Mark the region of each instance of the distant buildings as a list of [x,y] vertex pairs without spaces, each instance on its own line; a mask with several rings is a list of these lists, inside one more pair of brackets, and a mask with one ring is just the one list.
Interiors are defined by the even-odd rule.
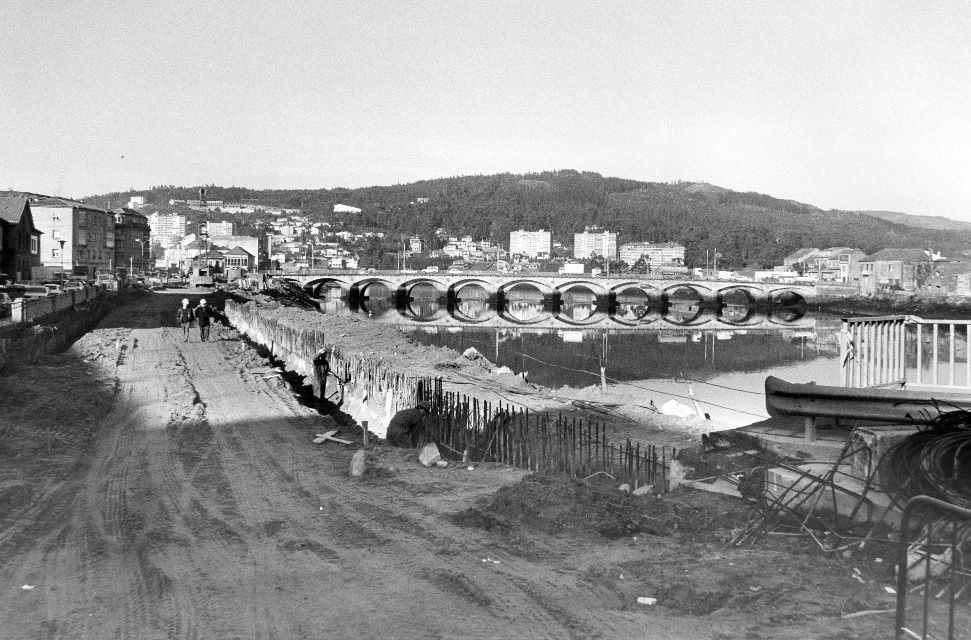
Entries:
[[619,248],[619,259],[631,267],[643,257],[648,264],[656,266],[663,264],[683,264],[685,256],[685,247],[674,242],[660,243],[638,242],[623,243]]
[[204,224],[206,224],[207,232],[209,236],[232,236],[234,233],[234,224],[229,221],[215,222],[209,221]]
[[363,211],[359,208],[342,204],[335,204],[333,207],[333,213],[344,213],[359,214]]
[[520,255],[532,258],[537,258],[542,255],[549,256],[551,248],[551,232],[547,231],[541,229],[537,231],[527,231],[521,230],[510,232],[510,240],[509,251],[510,255]]
[[180,239],[186,236],[186,217],[175,214],[165,214],[154,212],[147,217],[151,233],[151,242],[157,243],[166,248],[170,247],[177,243]]
[[617,234],[595,227],[586,227],[584,232],[574,234],[574,258],[585,259],[594,256],[600,256],[610,259],[617,259]]
[[783,259],[783,266],[788,270],[800,272],[818,282],[841,283],[850,283],[859,281],[859,263],[866,255],[862,250],[846,247],[832,247],[827,249],[809,248],[800,248]]
[[151,260],[151,239],[150,228],[147,217],[129,208],[118,208],[111,211],[114,217],[115,229],[115,242],[114,263],[116,267],[126,267],[135,272],[145,272],[154,266]]
[[931,263],[930,257],[927,252],[920,249],[905,249],[887,248],[860,260],[860,293],[866,295],[885,288],[907,291],[913,291],[922,283],[918,282],[918,270],[921,263],[928,265],[927,271],[929,276],[931,271],[929,267]]

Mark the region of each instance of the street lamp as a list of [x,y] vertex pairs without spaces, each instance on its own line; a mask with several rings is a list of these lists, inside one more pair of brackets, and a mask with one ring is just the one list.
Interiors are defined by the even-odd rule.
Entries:
[[64,284],[65,277],[64,272],[64,248],[66,241],[61,238],[58,242],[60,246],[60,261],[61,281],[62,287]]
[[[138,242],[140,246],[140,263],[144,273],[143,257],[144,253],[144,240],[135,237],[134,242]],[[134,276],[133,269],[133,252],[130,256],[130,266],[129,275],[130,277]]]

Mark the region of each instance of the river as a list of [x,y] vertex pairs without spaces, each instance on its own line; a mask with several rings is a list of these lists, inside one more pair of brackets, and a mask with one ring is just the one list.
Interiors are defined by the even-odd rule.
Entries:
[[817,316],[788,308],[757,310],[732,305],[715,311],[692,304],[672,304],[661,312],[637,301],[622,302],[609,311],[597,308],[593,300],[568,300],[557,310],[546,308],[540,300],[509,299],[502,314],[495,311],[487,300],[465,300],[450,308],[430,294],[397,306],[388,298],[373,298],[356,304],[333,298],[321,304],[325,313],[356,313],[382,324],[393,324],[422,344],[449,347],[462,353],[472,347],[493,362],[525,376],[530,382],[554,389],[565,386],[580,388],[604,383],[631,394],[645,406],[662,407],[671,400],[693,408],[692,395],[702,410],[725,425],[740,426],[766,418],[763,383],[769,374],[793,382],[838,383],[840,319],[836,317]]

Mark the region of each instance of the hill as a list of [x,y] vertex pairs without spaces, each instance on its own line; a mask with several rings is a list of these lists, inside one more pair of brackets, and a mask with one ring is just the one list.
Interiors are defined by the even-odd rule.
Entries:
[[941,216],[919,216],[899,212],[885,211],[855,211],[861,214],[916,228],[961,231],[971,231],[971,223],[952,219]]
[[[507,243],[510,231],[521,229],[549,229],[555,239],[570,247],[574,234],[593,224],[618,233],[618,242],[643,241],[672,241],[685,245],[688,265],[705,265],[706,252],[722,254],[718,262],[727,268],[766,267],[781,263],[782,258],[801,247],[851,246],[872,253],[887,247],[920,247],[955,256],[971,243],[971,225],[946,229],[923,226],[903,223],[855,211],[823,210],[811,205],[761,194],[740,192],[704,183],[657,183],[602,176],[593,172],[563,170],[526,174],[501,174],[448,177],[398,185],[308,190],[262,190],[206,185],[210,200],[258,201],[262,204],[300,208],[313,218],[342,223],[349,227],[383,230],[393,237],[420,235],[435,246],[435,230],[442,229],[449,235],[466,235]],[[96,202],[144,194],[149,202],[167,203],[169,199],[195,198],[199,187],[160,186],[144,191],[96,196],[88,200]],[[340,203],[362,208],[362,214],[333,214],[333,205]]]

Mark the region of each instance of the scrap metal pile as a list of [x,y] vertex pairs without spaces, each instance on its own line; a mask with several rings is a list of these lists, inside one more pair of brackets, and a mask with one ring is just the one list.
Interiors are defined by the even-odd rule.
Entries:
[[884,488],[900,502],[905,502],[911,498],[920,495],[932,497],[966,509],[971,509],[971,413],[962,409],[941,414],[930,421],[917,432],[895,445],[886,453],[881,462]]

